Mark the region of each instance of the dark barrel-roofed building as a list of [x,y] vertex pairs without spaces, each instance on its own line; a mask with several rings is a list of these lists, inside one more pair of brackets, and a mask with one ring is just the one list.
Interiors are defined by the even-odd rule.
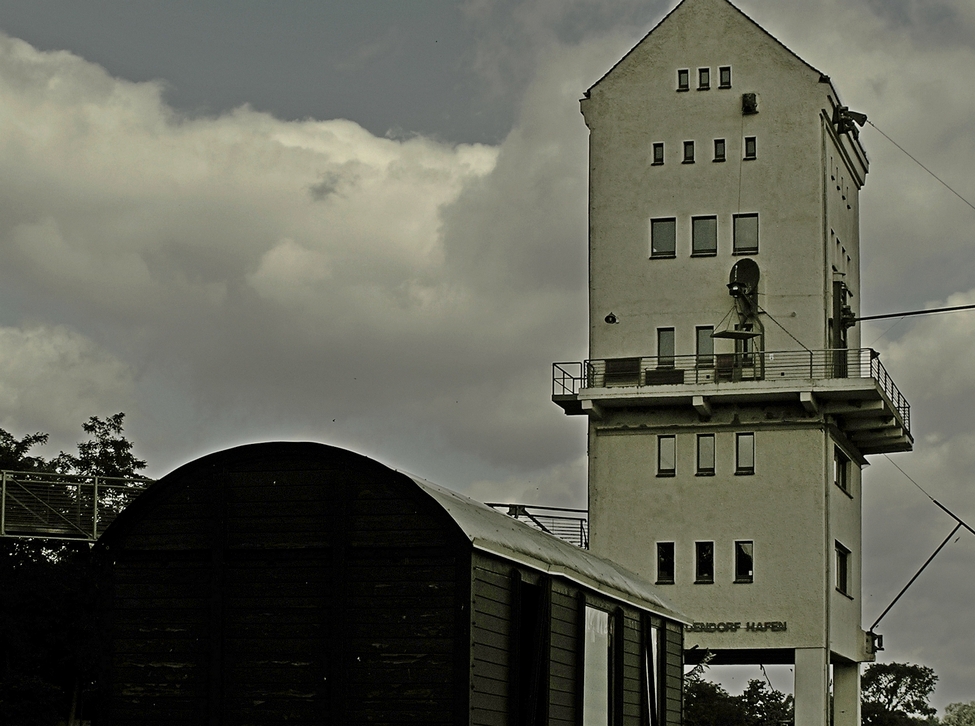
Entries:
[[484,505],[351,452],[315,443],[269,443],[244,446],[210,455],[185,465],[156,483],[116,520],[100,541],[97,550],[109,566],[109,665],[104,721],[111,724],[333,724],[582,724],[678,726],[681,720],[682,617],[660,598],[652,585],[615,564],[508,517]]

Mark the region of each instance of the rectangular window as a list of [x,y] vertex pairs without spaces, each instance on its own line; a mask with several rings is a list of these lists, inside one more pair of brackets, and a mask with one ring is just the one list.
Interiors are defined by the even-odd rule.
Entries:
[[699,81],[698,90],[708,90],[710,87],[710,68],[698,68]]
[[695,542],[695,583],[714,583],[714,542]]
[[731,88],[732,84],[731,79],[731,66],[723,66],[719,68],[719,88]]
[[713,161],[718,162],[724,162],[726,159],[726,144],[725,139],[714,139],[714,157]]
[[836,589],[840,592],[846,595],[850,595],[851,584],[850,579],[850,550],[837,541],[835,541],[835,551]]
[[717,254],[717,220],[715,216],[692,217],[692,256],[712,256]]
[[652,159],[652,165],[662,165],[664,162],[664,146],[663,142],[653,143],[652,150],[653,154]]
[[679,69],[677,72],[677,91],[689,91],[689,69]]
[[657,476],[662,477],[675,476],[676,462],[676,447],[675,436],[671,435],[659,435],[657,438]]
[[744,142],[744,160],[752,160],[757,158],[757,142],[756,137],[745,137]]
[[657,542],[657,584],[673,584],[675,581],[675,542]]
[[657,328],[657,366],[661,368],[673,368],[675,364],[675,328]]
[[839,447],[834,447],[834,483],[846,493],[850,493],[849,476],[850,459],[841,451]]
[[699,434],[697,437],[697,469],[696,474],[700,476],[710,476],[715,474],[715,436],[712,434]]
[[612,623],[610,613],[585,605],[585,640],[583,650],[583,723],[587,726],[609,726],[610,719]]
[[755,437],[754,433],[738,433],[736,436],[736,466],[735,473],[739,475],[750,475],[755,473]]
[[737,583],[752,583],[754,580],[753,563],[753,552],[754,548],[753,541],[735,541],[735,577],[734,581]]
[[698,326],[696,329],[696,360],[698,367],[714,367],[714,344],[712,336],[714,331],[713,326]]
[[661,628],[656,625],[647,614],[643,618],[645,634],[644,663],[645,693],[649,719],[647,726],[661,726],[662,703],[661,682],[663,675],[663,670],[660,656],[665,648]]
[[694,141],[684,141],[683,144],[684,153],[683,158],[683,163],[694,163]]
[[675,257],[676,243],[676,221],[673,217],[663,219],[652,219],[650,224],[651,240],[651,258],[669,257],[670,258]]
[[759,221],[758,214],[743,214],[739,215],[734,215],[734,254],[753,254],[758,252],[759,246]]

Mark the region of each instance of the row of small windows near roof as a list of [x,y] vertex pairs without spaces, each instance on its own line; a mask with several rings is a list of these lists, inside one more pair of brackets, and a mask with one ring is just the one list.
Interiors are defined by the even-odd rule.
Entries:
[[[733,583],[754,583],[754,542],[750,540],[736,540],[734,544],[733,557],[734,576]],[[715,546],[713,541],[697,541],[695,545],[695,561],[694,584],[713,584],[715,580]],[[672,542],[658,542],[656,546],[657,565],[656,570],[656,584],[676,584],[676,544]]]
[[[746,136],[743,140],[743,160],[757,160],[757,136]],[[727,143],[725,138],[718,138],[713,140],[713,162],[725,162],[727,158]],[[652,166],[659,166],[665,164],[665,142],[653,142],[652,147]],[[687,140],[683,142],[683,151],[682,164],[695,164],[695,141]]]
[[[732,254],[738,255],[749,254],[757,254],[759,249],[759,213],[733,214],[732,221]],[[718,252],[718,217],[714,215],[691,216],[691,256],[715,256]],[[663,217],[650,219],[650,258],[676,258],[677,234],[677,217]]]
[[[732,86],[732,70],[731,66],[718,66],[718,89],[730,89]],[[697,90],[704,91],[711,89],[711,71],[710,67],[699,67],[697,70],[697,79],[698,81]],[[684,92],[690,90],[690,86],[691,70],[687,68],[677,69],[677,91]]]
[[[740,432],[735,434],[735,458],[734,475],[751,475],[755,473],[755,434],[751,432]],[[696,455],[695,476],[714,476],[716,472],[716,434],[696,434]],[[657,477],[674,477],[677,473],[677,436],[669,435],[657,435]]]

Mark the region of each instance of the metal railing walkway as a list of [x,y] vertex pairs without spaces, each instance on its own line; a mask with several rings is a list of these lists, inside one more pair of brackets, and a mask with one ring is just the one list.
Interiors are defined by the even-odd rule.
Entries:
[[584,509],[577,509],[506,503],[487,503],[487,505],[525,523],[538,530],[552,535],[583,549],[589,549],[589,532],[588,511]]
[[94,542],[111,523],[153,480],[142,478],[98,477],[41,472],[1,470],[0,478],[0,537],[59,539]]

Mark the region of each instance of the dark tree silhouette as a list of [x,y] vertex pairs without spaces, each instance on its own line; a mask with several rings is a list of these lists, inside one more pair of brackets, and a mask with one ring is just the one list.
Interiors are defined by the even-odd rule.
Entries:
[[862,721],[865,726],[913,726],[926,723],[935,716],[936,711],[928,702],[937,682],[938,678],[933,669],[922,665],[899,663],[874,663],[865,670],[861,678],[862,708]]

